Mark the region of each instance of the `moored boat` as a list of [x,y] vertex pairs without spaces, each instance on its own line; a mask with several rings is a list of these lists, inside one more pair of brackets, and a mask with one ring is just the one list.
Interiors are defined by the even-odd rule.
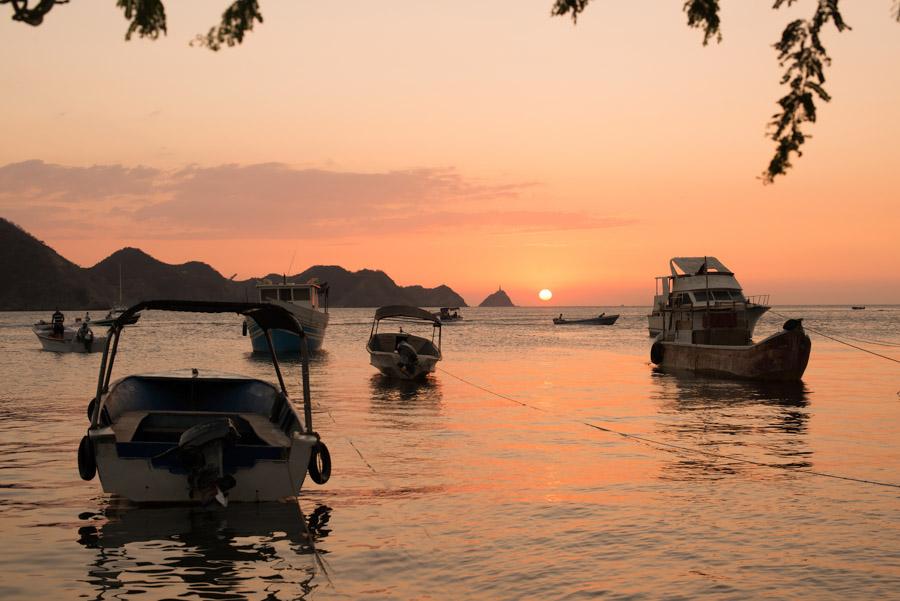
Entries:
[[[699,289],[692,287],[689,296],[679,290],[670,291],[666,303],[661,306],[662,330],[651,347],[650,356],[652,362],[665,371],[688,371],[701,374],[759,380],[793,381],[801,378],[808,363],[812,343],[802,328],[802,319],[789,319],[783,326],[782,330],[756,343],[751,340],[752,324],[748,303],[735,298],[730,302],[697,302]],[[695,274],[695,278],[705,279],[706,275]],[[707,291],[705,298],[714,299]],[[687,282],[691,286],[697,286],[697,282]]]
[[441,323],[445,325],[463,320],[463,316],[459,314],[460,307],[441,307],[435,315],[440,319]]
[[[138,502],[206,504],[215,501],[224,505],[231,501],[275,501],[297,497],[308,471],[315,483],[325,483],[330,475],[330,455],[312,425],[307,347],[301,343],[301,366],[304,416],[302,422],[291,403],[269,333],[276,329],[290,331],[305,341],[304,330],[290,311],[274,304],[159,300],[142,302],[125,311],[111,328],[101,362],[95,397],[88,405],[90,424],[77,453],[80,477],[89,481],[98,472],[104,491]],[[127,318],[141,310],[217,313],[236,313],[255,321],[269,343],[277,384],[250,377],[192,368],[163,373],[135,374],[110,382],[119,343]]]
[[[303,327],[309,351],[318,351],[323,343],[329,319],[328,308],[328,284],[319,284],[313,281],[303,284],[288,282],[285,278],[281,284],[265,281],[257,285],[259,303],[270,303],[281,307],[290,312]],[[301,349],[301,342],[299,337],[291,331],[277,329],[270,332],[275,351],[281,353],[298,353]],[[264,331],[251,319],[244,319],[244,334],[250,336],[253,352],[269,353]]]
[[557,325],[613,325],[619,319],[619,314],[609,315],[602,313],[599,316],[590,318],[570,319],[564,318],[562,313],[559,317],[553,319],[553,323]]
[[[370,335],[366,348],[370,355],[370,363],[386,376],[410,380],[421,378],[434,371],[437,362],[442,359],[441,346],[441,320],[432,313],[416,307],[396,305],[380,307],[375,314]],[[396,323],[429,324],[432,328],[431,339],[404,332],[401,324],[398,332],[379,332],[379,328],[383,320]]]
[[65,326],[63,314],[58,311],[53,314],[52,322],[39,321],[33,325],[32,330],[42,345],[43,350],[62,353],[87,353],[98,352],[102,350],[106,341],[106,335],[96,335],[90,326],[91,322],[88,316],[83,320],[76,319],[73,327]]
[[770,309],[768,295],[744,296],[743,291],[734,274],[722,263],[714,257],[675,257],[670,260],[670,275],[657,277],[653,306],[648,317],[648,328],[650,336],[656,336],[663,331],[663,307],[673,301],[679,304],[695,304],[701,306],[714,306],[740,303],[744,304],[751,336],[759,319]]

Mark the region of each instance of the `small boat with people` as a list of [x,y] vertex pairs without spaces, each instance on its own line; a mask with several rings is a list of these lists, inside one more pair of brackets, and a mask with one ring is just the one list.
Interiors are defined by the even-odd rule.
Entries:
[[758,380],[796,381],[801,378],[807,366],[812,345],[802,326],[802,319],[788,319],[781,330],[756,343],[751,339],[754,321],[751,312],[754,307],[741,297],[733,297],[729,303],[710,294],[715,289],[734,290],[722,287],[729,284],[734,277],[728,272],[717,275],[716,267],[722,264],[709,258],[699,258],[700,263],[682,258],[680,262],[688,267],[691,275],[680,276],[661,307],[662,331],[657,336],[650,349],[650,361],[665,371],[687,371],[700,374]]
[[[709,303],[713,304],[739,302],[745,305],[751,336],[759,319],[770,309],[768,295],[760,295],[745,297],[741,286],[732,272],[715,257],[675,257],[670,260],[670,275],[656,277],[656,289],[651,312],[648,316],[649,336],[656,336],[663,331],[663,307],[672,300],[684,303]],[[703,275],[703,279],[695,279],[699,275]],[[675,294],[674,300],[669,298]]]
[[854,310],[865,310],[867,306],[863,306],[859,305],[857,306],[852,306],[851,309]]
[[84,319],[76,318],[73,326],[66,326],[64,314],[57,309],[53,314],[49,323],[41,319],[33,325],[32,330],[42,345],[43,350],[62,353],[89,353],[101,351],[106,341],[106,335],[95,335],[91,327],[90,313],[86,314]]
[[435,315],[441,320],[442,324],[447,324],[457,322],[463,320],[463,316],[459,314],[460,307],[441,307]]
[[[329,288],[327,283],[319,284],[315,278],[304,284],[289,282],[284,275],[281,283],[274,283],[268,280],[261,281],[257,286],[258,302],[274,304],[283,308],[293,314],[305,331],[305,344],[310,351],[318,351],[322,346],[329,320],[328,305],[328,296]],[[278,353],[298,353],[301,349],[301,340],[293,331],[276,329],[270,333],[274,347]],[[243,335],[250,335],[253,353],[267,353],[269,350],[264,331],[251,319],[244,319]]]
[[[182,503],[203,505],[213,503],[276,501],[296,498],[308,472],[312,481],[323,485],[331,475],[330,454],[312,424],[307,344],[301,344],[301,373],[303,397],[303,419],[297,414],[287,391],[271,335],[273,331],[290,331],[305,343],[305,331],[291,311],[273,303],[252,303],[156,300],[142,302],[126,310],[111,327],[100,364],[96,392],[87,409],[90,425],[78,448],[78,469],[82,478],[89,481],[98,473],[104,491],[138,503]],[[169,372],[153,372],[128,375],[112,382],[112,372],[124,327],[129,318],[141,310],[211,313],[236,313],[255,322],[268,344],[277,384],[252,377],[186,367]]]
[[[417,307],[398,305],[380,307],[375,314],[366,348],[370,356],[370,363],[385,376],[409,380],[422,378],[435,370],[436,363],[442,359],[441,346],[441,321],[435,314]],[[412,334],[403,330],[402,324],[428,326],[432,327],[430,339],[425,337]],[[379,331],[383,321],[394,324],[400,324],[397,331]]]
[[595,317],[574,319],[564,318],[562,313],[557,317],[552,319],[555,325],[613,325],[619,319],[619,314],[606,315],[605,312]]
[[[127,309],[127,307],[121,306],[115,306],[107,312],[105,317],[92,321],[92,325],[107,327],[111,326]],[[131,315],[123,325],[134,325],[140,318],[141,316],[140,313]]]

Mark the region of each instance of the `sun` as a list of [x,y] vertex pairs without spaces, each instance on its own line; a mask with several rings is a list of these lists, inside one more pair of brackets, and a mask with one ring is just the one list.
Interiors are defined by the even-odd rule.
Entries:
[[544,301],[548,301],[552,298],[553,294],[551,290],[545,288],[545,289],[540,290],[539,294],[538,295],[540,299]]

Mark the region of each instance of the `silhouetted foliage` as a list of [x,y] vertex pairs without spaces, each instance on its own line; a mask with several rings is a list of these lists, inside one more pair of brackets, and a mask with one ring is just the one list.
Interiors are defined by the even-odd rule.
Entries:
[[[816,0],[817,6],[811,19],[796,19],[787,25],[775,47],[780,65],[785,69],[780,82],[790,89],[778,102],[781,111],[773,115],[768,136],[776,143],[775,154],[761,177],[765,183],[771,183],[791,167],[791,155],[802,156],[801,147],[810,136],[801,131],[802,124],[816,122],[816,99],[826,102],[831,98],[824,88],[824,68],[832,62],[820,40],[821,29],[831,21],[839,32],[850,28],[844,21],[838,8],[839,0]],[[223,13],[219,25],[212,27],[205,35],[199,34],[191,43],[217,51],[223,47],[241,44],[246,33],[253,30],[254,22],[263,23],[258,0],[233,0]],[[132,35],[154,39],[167,32],[163,0],[117,0],[117,7],[122,8],[129,25],[125,37],[129,41]],[[703,30],[703,46],[713,39],[721,43],[719,0],[684,0],[683,8],[689,27]],[[48,12],[57,4],[66,4],[70,0],[0,0],[0,5],[11,4],[13,11],[12,19],[38,27]],[[550,13],[554,16],[570,16],[575,23],[592,0],[555,0]],[[892,0],[891,17],[900,23],[900,0]],[[798,0],[774,0],[773,9],[792,5]]]
[[[817,114],[816,99],[827,102],[832,98],[823,87],[825,81],[824,68],[832,62],[821,42],[820,34],[823,27],[831,21],[839,32],[850,28],[844,21],[839,9],[839,0],[817,0],[816,9],[811,19],[797,19],[787,25],[775,46],[780,66],[785,69],[780,84],[788,86],[789,92],[777,101],[781,110],[772,117],[768,136],[776,143],[775,154],[761,177],[764,183],[773,183],[775,177],[785,174],[791,166],[791,155],[802,156],[801,147],[810,136],[802,131],[802,124],[815,122]],[[718,0],[686,0],[683,6],[690,26],[704,31],[703,45],[707,45],[711,38],[721,41]],[[556,0],[552,10],[553,15],[570,15],[574,23],[592,0]],[[890,15],[900,23],[900,0],[894,0]],[[798,0],[774,0],[773,9],[794,4]]]

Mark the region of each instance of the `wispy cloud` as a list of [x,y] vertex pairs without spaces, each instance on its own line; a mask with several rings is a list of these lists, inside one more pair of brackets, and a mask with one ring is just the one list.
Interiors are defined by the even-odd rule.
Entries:
[[101,230],[140,231],[143,238],[206,239],[255,238],[314,238],[444,231],[473,230],[492,232],[594,229],[628,225],[630,220],[584,213],[536,210],[521,199],[521,192],[540,187],[533,182],[485,183],[466,178],[451,169],[414,169],[371,173],[297,168],[281,163],[203,167],[194,165],[168,171],[153,168],[116,165],[69,167],[36,160],[0,166],[0,211],[14,220],[51,230],[54,236],[78,238],[101,235]]

